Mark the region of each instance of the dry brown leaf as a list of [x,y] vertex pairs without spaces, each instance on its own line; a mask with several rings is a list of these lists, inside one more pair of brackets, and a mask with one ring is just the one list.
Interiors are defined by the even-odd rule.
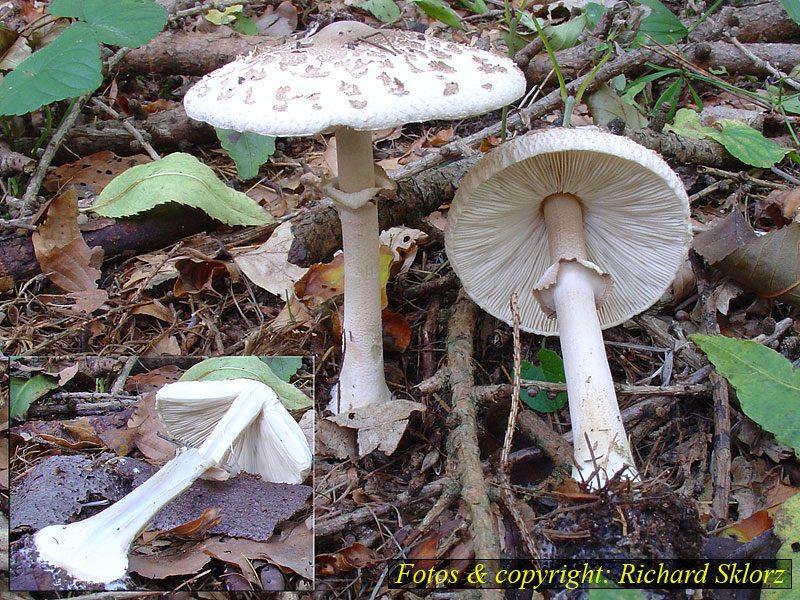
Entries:
[[97,289],[78,291],[67,294],[67,296],[75,300],[75,303],[70,307],[70,311],[77,314],[90,314],[104,305],[108,300],[108,295],[107,290]]
[[132,375],[126,380],[124,388],[127,391],[137,393],[144,393],[148,391],[152,391],[164,385],[178,381],[183,371],[176,365],[166,365],[140,374]]
[[715,267],[733,279],[764,297],[772,298],[800,307],[800,223],[794,223],[761,236],[756,235],[737,210],[724,219],[721,224],[695,237],[693,247]]
[[378,561],[373,552],[369,548],[358,542],[355,542],[349,546],[335,553],[329,554],[320,554],[316,556],[317,568],[321,575],[337,575],[368,566]]
[[408,420],[411,414],[416,411],[424,412],[426,408],[424,404],[399,399],[377,405],[369,404],[356,410],[349,410],[335,416],[325,419],[342,427],[358,430],[358,438],[359,452],[361,456],[368,454],[377,448],[389,456],[395,451],[408,425]]
[[800,216],[800,187],[787,190],[774,190],[765,198],[761,207],[778,227],[782,227],[793,221],[797,221]]
[[404,315],[385,309],[382,312],[382,329],[384,350],[401,353],[408,349],[411,339],[411,330],[408,322]]
[[196,541],[204,539],[208,536],[208,531],[222,522],[222,509],[214,507],[205,509],[199,518],[170,529],[159,531],[147,531],[142,534],[142,539],[146,544],[160,537],[173,537],[183,541]]
[[152,162],[147,155],[141,154],[125,157],[120,157],[110,151],[101,151],[82,158],[77,161],[60,166],[48,174],[44,181],[43,187],[52,193],[68,184],[82,184],[90,187],[93,194],[99,194],[111,180],[131,167]]
[[155,409],[155,393],[151,392],[145,395],[128,422],[128,428],[137,430],[135,444],[145,457],[154,462],[165,462],[174,457],[177,446],[170,442],[166,430]]
[[227,276],[233,281],[238,281],[238,271],[227,263],[215,260],[199,261],[194,259],[184,258],[177,261],[175,265],[179,273],[179,277],[175,282],[173,291],[176,298],[191,294],[197,294],[207,291],[214,291],[213,284],[218,280]]
[[255,284],[284,300],[287,298],[287,292],[293,295],[295,283],[305,275],[308,269],[302,268],[290,263],[288,259],[288,253],[294,237],[291,231],[291,223],[287,222],[278,226],[267,241],[256,249],[247,251],[234,256],[234,261],[244,274]]
[[131,314],[138,315],[148,315],[166,323],[172,323],[175,317],[172,309],[165,307],[159,300],[154,300],[146,304],[138,306],[131,310]]
[[46,219],[33,234],[32,238],[35,254],[42,270],[52,282],[67,292],[76,292],[97,289],[97,280],[100,275],[100,270],[92,266],[96,259],[96,255],[86,244],[79,231],[77,219],[78,212],[77,203],[77,194],[73,189],[54,198],[48,206]]
[[151,356],[180,356],[182,352],[179,344],[174,335],[163,335],[153,342],[146,355]]

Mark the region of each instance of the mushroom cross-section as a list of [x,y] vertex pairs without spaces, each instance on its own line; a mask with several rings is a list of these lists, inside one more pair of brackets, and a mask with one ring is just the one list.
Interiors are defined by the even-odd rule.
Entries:
[[289,40],[239,59],[206,76],[188,91],[183,101],[188,115],[218,127],[275,136],[300,136],[335,131],[337,146],[338,178],[328,182],[322,189],[338,206],[342,229],[345,289],[343,331],[344,360],[331,407],[335,413],[390,399],[391,395],[385,382],[382,349],[378,221],[374,197],[382,190],[392,189],[394,184],[373,163],[371,131],[434,119],[457,119],[479,114],[504,106],[520,97],[525,91],[525,77],[509,58],[415,33],[393,30],[377,30],[356,21],[335,22],[305,40]]
[[625,467],[635,476],[633,456],[623,426],[600,329],[618,325],[652,305],[662,295],[685,258],[691,238],[688,199],[679,178],[657,154],[625,138],[594,129],[557,129],[533,133],[510,141],[489,153],[464,177],[449,214],[446,235],[446,252],[468,295],[484,310],[509,323],[513,320],[508,300],[514,291],[519,295],[520,328],[542,335],[560,335],[575,448],[576,476],[597,487]]
[[[197,405],[207,402],[210,414],[199,418],[196,405],[189,427],[199,429],[199,447],[185,447],[148,480],[110,507],[91,517],[68,525],[52,525],[39,530],[34,536],[34,544],[41,560],[64,570],[77,579],[97,583],[107,583],[123,577],[127,569],[129,545],[167,503],[189,487],[193,481],[210,469],[219,467],[244,435],[245,443],[256,456],[271,450],[279,459],[276,469],[281,476],[280,481],[298,482],[310,467],[311,454],[302,431],[283,406],[274,391],[263,383],[248,379],[222,381],[178,382],[164,386],[157,394],[157,400]],[[264,419],[278,425],[262,426]],[[292,467],[285,467],[287,456]],[[257,465],[258,459],[246,464]]]

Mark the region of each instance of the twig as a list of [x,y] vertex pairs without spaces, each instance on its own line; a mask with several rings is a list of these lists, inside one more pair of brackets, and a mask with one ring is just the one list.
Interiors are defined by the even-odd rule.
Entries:
[[24,212],[30,211],[53,158],[77,119],[85,103],[90,99],[94,92],[93,90],[75,99],[69,111],[50,140],[35,168],[22,199]]
[[113,118],[119,121],[126,130],[131,134],[154,161],[160,160],[160,156],[149,143],[144,138],[141,132],[132,125],[128,119],[107,105],[98,98],[93,98],[92,103]]
[[[64,141],[86,102],[90,99],[96,90],[92,90],[76,98],[57,130],[48,143],[32,175],[22,199],[24,211],[28,211],[33,204],[49,167],[56,153]],[[127,53],[131,49],[126,47],[119,50],[107,60],[103,67],[104,72],[111,70]]]
[[127,358],[120,373],[112,385],[110,391],[111,394],[118,394],[122,393],[124,386],[131,371],[138,361],[138,357],[132,356]]
[[754,63],[757,66],[766,70],[774,76],[782,80],[795,89],[800,89],[800,82],[774,67],[767,61],[757,56],[740,42],[737,38],[723,31],[723,36]]
[[516,523],[530,557],[538,560],[541,556],[537,545],[532,538],[530,531],[517,506],[513,492],[509,475],[509,457],[518,415],[520,403],[521,373],[521,350],[519,320],[518,297],[515,291],[511,296],[510,302],[513,321],[514,377],[512,396],[510,400],[510,410],[499,465],[498,472],[502,497],[506,508]]
[[201,5],[182,10],[176,11],[174,15],[170,16],[170,21],[173,22],[181,18],[203,14],[212,9],[215,9],[224,12],[226,8],[239,4],[254,4],[243,0],[212,0]]
[[[714,405],[714,450],[712,460],[712,471],[713,493],[711,509],[712,520],[709,524],[709,529],[715,528],[728,519],[731,488],[731,427],[729,398],[727,381],[714,370],[710,373],[709,378],[712,384],[712,394]],[[699,296],[703,314],[703,327],[707,335],[718,335],[720,332],[716,317],[716,306],[714,302],[706,268],[701,257],[694,251],[690,251],[689,257],[696,277]]]

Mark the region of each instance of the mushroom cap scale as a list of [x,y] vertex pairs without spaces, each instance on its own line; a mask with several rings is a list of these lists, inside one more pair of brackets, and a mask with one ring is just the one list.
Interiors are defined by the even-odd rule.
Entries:
[[489,153],[464,177],[450,211],[445,239],[447,254],[468,295],[487,312],[509,323],[512,319],[508,300],[512,292],[518,292],[521,329],[543,335],[558,335],[558,319],[550,318],[533,296],[536,284],[552,265],[548,245],[548,236],[542,213],[542,202],[554,193],[571,194],[581,202],[588,260],[610,276],[614,284],[597,310],[603,329],[623,322],[656,302],[672,281],[687,252],[691,239],[688,198],[679,178],[657,154],[627,139],[594,129],[555,129],[536,132],[510,141]]
[[510,59],[448,41],[399,30],[376,30],[355,20],[331,24],[305,40],[297,41],[290,39],[238,59],[207,75],[186,93],[184,103],[188,115],[218,127],[275,136],[313,135],[340,127],[366,131],[393,127],[406,123],[438,119],[456,119],[483,113],[507,105],[525,92],[525,77]]

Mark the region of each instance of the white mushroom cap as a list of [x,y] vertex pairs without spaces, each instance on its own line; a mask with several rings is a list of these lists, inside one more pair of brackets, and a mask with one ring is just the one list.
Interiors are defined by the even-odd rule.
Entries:
[[593,269],[609,274],[613,283],[597,309],[601,327],[605,328],[620,324],[658,301],[684,260],[691,240],[688,197],[679,178],[657,154],[625,138],[595,129],[554,129],[537,132],[509,141],[491,152],[464,177],[451,207],[445,239],[448,256],[468,295],[483,309],[498,318],[511,323],[510,293],[518,293],[521,329],[543,335],[558,335],[558,320],[550,317],[534,297],[535,286],[552,265],[542,210],[542,200],[555,193],[566,193],[577,197],[582,205],[587,255]]
[[426,37],[420,34],[394,30],[377,30],[356,21],[332,23],[304,41],[287,40],[279,45],[266,47],[239,59],[207,75],[186,93],[184,103],[188,115],[218,127],[275,136],[312,135],[343,126],[362,131],[378,130],[407,123],[438,119],[456,119],[483,113],[507,105],[525,92],[525,77],[510,59],[448,41]]
[[233,469],[261,475],[267,482],[300,483],[310,471],[312,456],[305,437],[297,423],[285,408],[272,388],[259,381],[248,379],[235,379],[219,381],[204,380],[198,381],[181,381],[163,386],[158,392],[156,398],[156,408],[170,436],[181,443],[194,447],[200,447],[220,420],[224,417],[234,400],[242,394],[251,394],[263,402],[261,413],[234,441],[229,451],[221,461],[229,463]]

